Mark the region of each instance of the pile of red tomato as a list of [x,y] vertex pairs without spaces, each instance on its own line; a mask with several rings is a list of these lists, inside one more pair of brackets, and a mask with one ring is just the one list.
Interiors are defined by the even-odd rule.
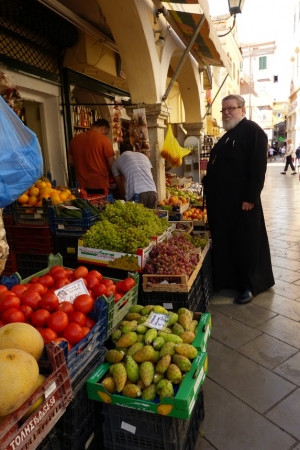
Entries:
[[[38,277],[33,277],[28,284],[16,284],[9,290],[5,285],[0,285],[0,327],[8,323],[19,322],[26,322],[35,327],[43,337],[45,344],[51,341],[59,343],[62,339],[67,341],[69,350],[86,336],[95,324],[95,320],[88,316],[93,311],[95,300],[102,295],[109,297],[114,294],[115,303],[121,300],[124,294],[130,290],[135,284],[134,278],[130,278],[114,283],[111,279],[103,278],[101,273],[96,270],[88,270],[84,265],[72,270],[57,265],[52,267],[45,275]],[[75,298],[73,302],[65,301],[60,302],[54,291],[74,281],[81,278],[86,286],[89,294],[82,294]]]

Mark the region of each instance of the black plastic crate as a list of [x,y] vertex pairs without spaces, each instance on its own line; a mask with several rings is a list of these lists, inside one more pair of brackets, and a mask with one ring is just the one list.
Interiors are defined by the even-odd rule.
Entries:
[[185,293],[181,292],[169,292],[163,291],[143,292],[142,299],[138,302],[147,305],[163,305],[166,309],[176,311],[181,308],[184,307],[192,311],[202,311],[203,305],[203,299],[201,283],[202,279],[199,270],[199,272],[189,292]]
[[18,271],[17,261],[16,254],[15,252],[10,250],[9,253],[8,257],[6,261],[5,267],[1,274],[1,277],[5,275],[6,276],[10,276],[14,274],[14,273]]
[[15,250],[19,253],[28,253],[33,254],[48,255],[54,252],[54,239],[52,234],[51,234],[49,226],[37,225],[24,225],[15,225],[14,230]]
[[41,224],[49,224],[49,208],[51,204],[50,200],[43,199],[43,205],[38,207],[36,206],[23,206],[19,205],[17,201],[12,204],[12,209],[14,221],[16,224],[19,223],[34,225]]
[[26,254],[20,253],[16,253],[18,272],[21,276],[23,278],[30,276],[39,271],[45,269],[48,265],[48,255]]
[[99,220],[99,214],[93,214],[90,210],[86,209],[82,209],[82,218],[67,217],[57,216],[55,207],[51,206],[49,208],[49,222],[51,233],[57,235],[57,234],[62,235],[76,236],[84,234],[91,226]]
[[9,246],[10,250],[15,250],[14,230],[14,220],[12,214],[3,214],[2,216],[5,230],[6,232],[6,239]]
[[104,449],[110,450],[193,450],[198,436],[200,425],[204,417],[204,412],[203,391],[200,391],[199,396],[195,404],[191,418],[187,420],[173,418],[133,409],[129,408],[124,408],[120,406],[103,404],[102,412],[105,416],[103,427]]
[[46,436],[44,440],[42,442],[37,448],[37,450],[61,450],[61,445],[59,440],[55,431],[55,429],[52,429]]

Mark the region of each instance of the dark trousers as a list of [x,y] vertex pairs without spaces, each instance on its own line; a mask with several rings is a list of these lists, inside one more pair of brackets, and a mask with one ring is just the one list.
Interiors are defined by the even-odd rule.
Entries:
[[292,155],[288,155],[287,157],[286,155],[286,164],[284,170],[286,172],[288,168],[289,164],[290,165],[293,172],[295,172],[295,168],[292,161]]
[[145,192],[138,194],[138,203],[141,203],[146,207],[150,209],[152,209],[156,207],[157,197],[157,193],[154,191],[149,191]]

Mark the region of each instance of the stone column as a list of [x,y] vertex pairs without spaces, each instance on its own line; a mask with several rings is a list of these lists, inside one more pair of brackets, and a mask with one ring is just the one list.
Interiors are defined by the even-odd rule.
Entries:
[[192,136],[196,136],[199,140],[201,138],[203,134],[203,130],[204,126],[203,122],[198,122],[200,123],[184,123],[183,126],[187,132],[187,136],[186,137]]

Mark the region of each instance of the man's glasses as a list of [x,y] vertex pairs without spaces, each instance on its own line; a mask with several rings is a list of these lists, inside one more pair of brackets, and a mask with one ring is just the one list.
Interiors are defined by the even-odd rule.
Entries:
[[236,106],[238,107],[230,107],[224,108],[219,112],[224,113],[227,111],[230,113],[237,109],[243,108],[240,106]]

